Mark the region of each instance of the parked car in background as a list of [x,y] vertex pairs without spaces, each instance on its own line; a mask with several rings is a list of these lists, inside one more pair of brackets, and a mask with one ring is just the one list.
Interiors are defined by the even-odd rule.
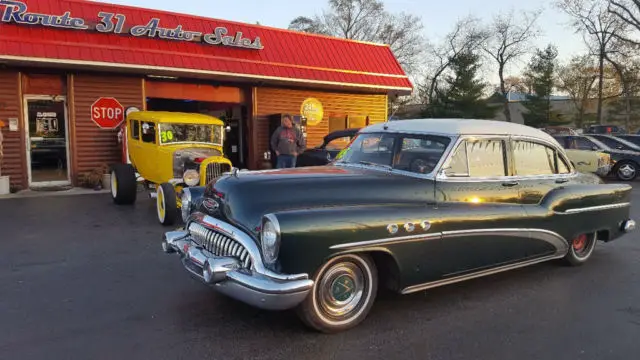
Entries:
[[577,172],[558,143],[548,134],[530,127],[508,122],[481,120],[421,119],[379,123],[362,129],[331,165],[266,171],[232,172],[199,187],[185,188],[182,200],[185,228],[165,233],[161,244],[165,252],[178,254],[185,269],[204,283],[224,294],[257,307],[270,310],[296,309],[301,320],[311,328],[328,333],[346,330],[362,322],[371,310],[379,287],[386,287],[403,295],[555,259],[563,259],[568,265],[582,265],[590,259],[598,241],[610,242],[635,228],[635,221],[630,219],[631,186],[624,184],[605,184],[596,175]]
[[325,136],[322,144],[314,148],[308,149],[298,156],[296,163],[296,167],[318,166],[327,164],[333,160],[338,154],[342,150],[346,147],[357,133],[360,129],[355,128],[349,129],[335,131]]
[[564,142],[565,137],[562,135],[555,135],[554,138],[563,146],[568,157],[574,167],[579,171],[585,173],[593,173],[601,177],[605,177],[609,175],[613,166],[611,156],[607,153],[602,151],[589,149],[579,149],[570,143],[566,147]]
[[634,134],[618,134],[620,135],[615,135],[615,137],[629,142],[632,143],[637,146],[640,147],[640,135]]
[[585,132],[585,134],[626,134],[627,130],[623,128],[616,125],[590,125]]
[[636,178],[640,169],[640,152],[636,152],[632,151],[615,149],[608,146],[599,140],[592,136],[588,135],[576,136],[578,135],[570,135],[568,136],[555,136],[556,140],[566,149],[590,150],[603,152],[610,155],[612,165],[610,175],[614,175],[618,179],[624,181],[631,181]]
[[636,145],[631,142],[621,138],[619,136],[609,135],[592,134],[590,136],[598,140],[613,149],[640,152],[640,146]]

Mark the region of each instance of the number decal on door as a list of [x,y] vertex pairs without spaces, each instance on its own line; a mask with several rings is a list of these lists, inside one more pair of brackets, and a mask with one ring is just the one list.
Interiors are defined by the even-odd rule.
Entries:
[[174,137],[173,136],[173,132],[171,131],[162,131],[161,134],[161,140],[163,143],[172,141]]

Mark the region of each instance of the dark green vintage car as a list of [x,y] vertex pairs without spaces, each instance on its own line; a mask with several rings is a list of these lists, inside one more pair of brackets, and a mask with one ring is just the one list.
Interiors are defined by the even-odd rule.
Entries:
[[511,123],[480,120],[429,119],[396,121],[368,126],[361,130],[337,160],[326,166],[259,171],[234,171],[202,187],[185,188],[182,209],[185,228],[165,234],[162,244],[166,252],[179,254],[185,268],[200,280],[227,295],[257,307],[270,310],[295,309],[306,324],[322,332],[335,332],[351,328],[362,321],[370,311],[379,287],[406,294],[560,258],[570,265],[581,265],[591,257],[597,241],[610,242],[635,228],[635,222],[629,218],[631,187],[625,184],[604,184],[596,175],[576,173],[562,148],[550,135],[533,128]]

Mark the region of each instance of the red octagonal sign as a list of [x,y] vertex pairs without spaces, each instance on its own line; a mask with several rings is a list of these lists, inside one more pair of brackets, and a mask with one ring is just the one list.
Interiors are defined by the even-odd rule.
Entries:
[[118,101],[118,100],[112,97],[101,97],[91,105],[91,118],[100,128],[107,129],[116,129],[125,119],[124,108]]

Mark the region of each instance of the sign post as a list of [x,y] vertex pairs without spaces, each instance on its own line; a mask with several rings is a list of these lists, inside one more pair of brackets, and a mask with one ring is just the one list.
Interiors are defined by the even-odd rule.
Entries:
[[112,97],[101,97],[91,105],[91,118],[101,129],[115,129],[124,121],[125,117],[124,107],[118,102],[118,100]]

